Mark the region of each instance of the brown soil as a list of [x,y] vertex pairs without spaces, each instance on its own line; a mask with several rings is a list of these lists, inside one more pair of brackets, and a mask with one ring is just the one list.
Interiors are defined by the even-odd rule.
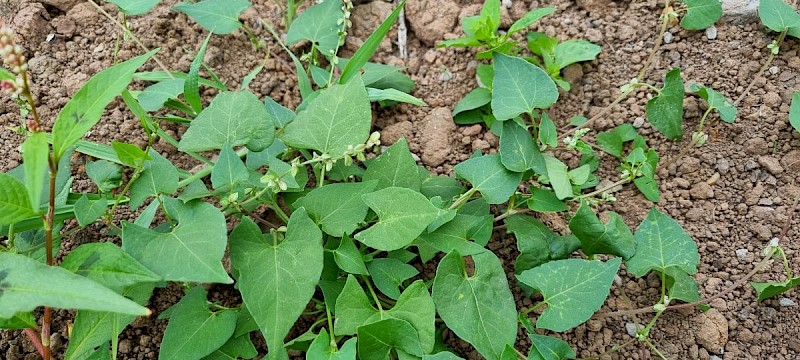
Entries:
[[[735,124],[714,124],[708,143],[659,173],[663,201],[657,206],[678,221],[697,241],[702,259],[696,278],[703,296],[716,294],[752,269],[769,240],[779,234],[800,187],[793,185],[800,169],[800,134],[791,130],[786,121],[792,89],[800,87],[800,61],[796,40],[786,41],[766,78],[759,79],[743,101]],[[389,143],[404,135],[424,165],[436,173],[452,174],[452,167],[475,150],[496,151],[498,138],[481,126],[455,127],[449,111],[465,93],[476,87],[474,53],[465,50],[434,48],[435,41],[460,35],[459,18],[480,12],[481,0],[409,0],[406,16],[409,21],[408,58],[400,58],[394,32],[377,53],[377,62],[405,66],[418,85],[414,94],[431,105],[425,108],[404,105],[376,110],[375,127]],[[549,113],[563,126],[572,115],[594,115],[613,100],[617,88],[636,76],[645,61],[658,30],[661,1],[564,0],[534,1],[515,0],[510,10],[502,9],[506,26],[533,7],[554,6],[559,10],[536,25],[534,29],[563,38],[585,38],[603,46],[599,60],[570,68],[568,78],[575,84]],[[1,0],[2,16],[14,25],[25,41],[42,116],[50,125],[58,111],[83,82],[112,63],[116,28],[88,3],[75,0]],[[655,344],[671,359],[800,359],[800,307],[781,307],[776,299],[757,303],[750,287],[742,287],[713,302],[710,312],[686,311],[665,314],[651,334]],[[767,57],[766,45],[773,39],[755,22],[736,25],[723,21],[717,24],[718,38],[709,41],[702,33],[669,28],[675,39],[658,53],[648,81],[656,84],[670,67],[681,67],[685,83],[697,82],[708,85],[732,98],[738,98]],[[186,71],[205,32],[187,18],[168,9],[177,1],[163,1],[152,13],[131,19],[133,30],[149,48],[161,47],[159,57],[169,68]],[[646,316],[592,320],[564,334],[551,334],[567,340],[582,357],[600,354],[630,339],[625,324],[647,322]],[[243,34],[212,38],[205,61],[229,84],[237,84],[264,56],[255,52]],[[250,88],[260,96],[269,96],[293,109],[300,102],[293,69],[279,47],[269,41],[272,57]],[[166,321],[140,319],[121,336],[120,350],[122,359],[155,359]],[[623,274],[601,312],[648,306],[658,300],[658,278],[635,279]],[[144,145],[145,139],[137,123],[121,102],[115,102],[88,138],[97,141],[123,140]],[[356,49],[391,6],[377,0],[356,7],[353,33],[344,55]],[[630,186],[617,193],[618,202],[600,209],[618,211],[632,228],[638,224],[652,205]],[[647,97],[643,93],[622,103],[593,127],[602,131],[643,117]],[[7,359],[38,359],[29,341],[17,332],[0,332],[0,357]],[[283,30],[282,17],[273,2],[259,0],[242,18],[264,38],[269,34],[259,26],[258,17]],[[17,148],[22,139],[8,131],[0,131],[0,170],[6,171],[20,164]],[[501,231],[488,246],[502,258],[510,276],[516,251],[513,238]],[[677,154],[683,144],[668,141],[645,124],[640,130],[665,160]],[[149,306],[158,314],[177,301],[181,289],[172,286],[157,291]],[[799,216],[795,218],[784,245],[795,271],[800,271],[800,244],[794,239]],[[645,346],[633,345],[601,359],[647,359],[655,356]],[[67,340],[65,326],[73,314],[61,311],[55,320],[54,349],[62,352]],[[62,244],[62,251],[103,237],[100,227],[92,227]],[[15,104],[4,97],[0,104],[0,126],[14,126],[19,122]],[[686,132],[695,127],[704,108],[696,98],[686,99]],[[179,156],[167,144],[159,143],[156,148],[186,169],[198,164]],[[89,190],[92,186],[82,174],[83,157],[74,157],[77,179],[72,190]],[[448,333],[447,340],[464,358],[480,358],[469,346]],[[780,263],[755,276],[758,281],[783,280]],[[213,286],[212,297],[236,305],[230,287]],[[141,52],[131,41],[121,43],[119,58],[125,60]],[[604,179],[616,176],[610,160],[599,173]],[[533,305],[515,288],[520,310]],[[529,344],[521,331],[516,348],[526,352]],[[545,220],[563,229],[564,219],[552,216]],[[737,258],[736,249],[747,249],[747,255]],[[798,301],[797,290],[784,296]],[[433,276],[431,264],[422,277]],[[105,9],[115,15],[114,6],[104,5]],[[145,68],[157,68],[151,61]],[[169,130],[181,134],[178,126]]]

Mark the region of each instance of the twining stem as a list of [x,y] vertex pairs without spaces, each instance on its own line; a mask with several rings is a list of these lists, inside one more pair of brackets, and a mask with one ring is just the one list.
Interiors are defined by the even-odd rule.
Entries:
[[574,133],[578,130],[591,126],[595,121],[601,118],[610,113],[614,106],[618,104],[627,98],[631,93],[623,92],[610,104],[604,108],[597,114],[582,124],[567,131],[562,131],[562,134],[557,138],[560,140]]
[[[689,150],[697,145],[699,137],[695,137],[693,136],[690,142],[682,148],[680,152],[675,156],[673,157],[662,166],[662,168],[667,168],[676,162],[688,153]],[[709,106],[703,115],[698,126],[697,133],[701,136],[705,126],[705,121],[707,120],[708,116],[714,109],[714,107]]]
[[529,209],[515,209],[511,208],[499,216],[495,217],[493,221],[496,222],[500,221],[512,215],[518,214],[522,214],[531,212],[531,210]]
[[656,346],[648,339],[645,339],[644,341],[647,346],[652,350],[663,360],[667,360],[666,356],[658,350]]
[[369,290],[376,304],[380,313],[383,313],[383,311],[381,303],[370,282],[369,278],[365,277],[363,277],[363,279]]
[[[52,153],[49,159],[50,176],[49,177],[49,197],[48,210],[44,219],[45,239],[46,263],[49,267],[53,265],[52,245],[53,239],[52,231],[55,217],[56,178],[57,177],[58,165],[55,158]],[[50,337],[50,329],[52,321],[52,311],[50,307],[45,306],[41,331],[41,343],[44,351],[43,360],[51,360]],[[32,104],[32,109],[36,106]]]
[[[759,70],[748,85],[743,92],[735,101],[733,105],[736,106],[745,98],[751,89],[755,84],[763,75],[764,72],[768,69],[777,54],[770,49],[770,53],[766,61]],[[785,38],[787,34],[788,29],[780,33],[774,45],[779,49]]]
[[626,177],[605,187],[601,189],[596,190],[592,192],[578,196],[577,199],[582,199],[592,197],[599,194],[609,191],[617,187],[628,183],[632,181],[631,177]]

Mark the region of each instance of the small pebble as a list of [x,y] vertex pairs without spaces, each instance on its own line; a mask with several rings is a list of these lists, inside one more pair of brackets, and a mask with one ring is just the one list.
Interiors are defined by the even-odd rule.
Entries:
[[717,161],[716,168],[721,174],[727,174],[729,170],[730,167],[728,159],[722,158]]
[[628,334],[632,337],[636,337],[637,333],[637,330],[641,327],[634,323],[630,322],[629,322],[625,324],[625,327]]
[[717,30],[716,26],[712,25],[712,26],[706,29],[705,32],[706,39],[713,40],[717,38]]
[[784,298],[780,298],[779,301],[780,306],[785,307],[790,307],[797,306],[797,303],[791,299],[783,297]]
[[738,249],[735,251],[737,258],[741,260],[745,260],[748,254],[748,250],[743,248],[742,249]]
[[644,125],[645,119],[644,117],[636,117],[633,123],[633,127],[636,128],[640,128]]
[[673,42],[674,38],[673,34],[670,32],[665,32],[663,36],[663,39],[664,43],[669,44]]
[[770,74],[775,75],[779,73],[779,67],[777,66],[773,66],[768,69],[768,70]]
[[709,359],[710,360],[722,360],[724,359],[716,355],[711,355]]
[[511,8],[513,4],[512,5],[512,0],[502,0],[501,3],[503,6],[510,9]]

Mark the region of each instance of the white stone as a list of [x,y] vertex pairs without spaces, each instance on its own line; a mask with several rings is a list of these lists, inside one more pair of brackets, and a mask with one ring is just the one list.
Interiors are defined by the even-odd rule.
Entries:
[[634,119],[633,126],[635,128],[640,128],[644,125],[645,121],[645,118],[643,117],[638,117]]
[[628,334],[632,337],[636,337],[637,333],[637,330],[642,327],[638,325],[635,323],[629,322],[624,325]]
[[745,260],[748,254],[748,250],[746,249],[737,249],[735,252],[738,259],[743,260]]
[[669,44],[673,42],[674,38],[673,34],[670,32],[668,31],[664,33],[663,38],[664,43]]
[[712,25],[712,26],[706,29],[705,31],[705,35],[707,39],[712,40],[716,39],[718,34],[717,35],[717,30],[716,26]]
[[787,298],[784,297],[779,299],[779,305],[783,307],[790,307],[797,306],[797,304],[794,300]]
[[723,13],[731,22],[740,23],[750,22],[758,19],[758,12],[759,0],[722,0]]
[[774,75],[778,74],[780,70],[778,66],[771,66],[768,70],[769,73],[773,75]]

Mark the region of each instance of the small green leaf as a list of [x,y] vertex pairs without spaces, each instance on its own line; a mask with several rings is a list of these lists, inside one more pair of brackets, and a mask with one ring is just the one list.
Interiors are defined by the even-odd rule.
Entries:
[[514,121],[504,121],[502,124],[502,132],[500,138],[500,155],[502,163],[508,170],[521,173],[526,171],[535,167],[544,166],[544,161],[539,148],[527,130]]
[[203,108],[202,101],[199,90],[200,77],[199,72],[203,62],[209,41],[213,33],[209,33],[201,45],[191,64],[186,78],[184,82],[184,97],[194,113],[200,113]]
[[761,0],[759,3],[759,7],[758,12],[762,23],[768,28],[776,32],[780,32],[800,26],[800,14],[797,13],[794,8],[782,0]]
[[523,113],[529,113],[536,109],[542,109],[550,107],[558,98],[559,94],[555,84],[548,74],[540,68],[521,58],[509,56],[494,52],[494,63],[495,73],[492,90],[492,107],[493,113],[497,120],[505,120],[512,119]]
[[478,87],[467,94],[457,103],[452,112],[454,118],[464,112],[477,109],[491,103],[492,97],[492,93],[490,89]]
[[605,225],[601,221],[594,213],[588,203],[582,202],[577,212],[570,221],[569,226],[574,235],[581,241],[581,246],[584,252],[587,256],[591,256],[595,254],[611,254],[619,256],[625,259],[630,259],[636,251],[636,245],[633,234],[618,214],[614,212],[608,212],[608,221]]
[[251,6],[250,2],[246,0],[202,0],[202,1],[191,3],[187,2],[176,5],[172,8],[188,15],[198,22],[203,28],[215,34],[223,35],[232,33],[243,25],[238,21],[239,14]]
[[110,67],[95,75],[85,84],[81,88],[62,109],[59,113],[53,126],[53,150],[56,160],[60,160],[67,150],[85,135],[100,119],[106,106],[127,87],[131,81],[136,70],[158,51],[156,50]]
[[80,226],[87,226],[95,221],[105,214],[108,204],[105,199],[94,200],[90,200],[86,194],[84,194],[75,202],[74,206],[75,216]]
[[558,135],[556,127],[551,118],[543,111],[540,121],[538,137],[541,142],[546,145],[554,148],[558,146]]
[[0,318],[0,329],[10,330],[33,329],[39,328],[35,318],[31,312],[20,312],[8,319],[4,318]]
[[175,99],[184,92],[184,85],[186,80],[177,78],[163,81],[157,83],[149,86],[142,91],[138,96],[138,100],[142,107],[147,111],[153,112],[161,109],[164,103],[171,99]]
[[379,250],[386,251],[396,250],[404,247],[416,239],[437,216],[439,210],[426,198],[422,194],[406,188],[391,187],[360,196],[363,200],[379,216],[379,221],[370,227],[356,234],[355,238],[366,245]]
[[601,47],[595,44],[585,40],[569,40],[558,43],[554,50],[555,61],[556,61],[555,65],[560,70],[570,65],[575,63],[594,60],[601,51]]
[[141,167],[146,160],[151,160],[151,157],[146,152],[135,145],[122,142],[114,141],[112,143],[112,147],[117,155],[121,163],[127,166],[135,168]]
[[102,193],[106,193],[120,186],[121,184],[121,166],[106,160],[98,160],[96,161],[88,161],[85,167],[88,177],[97,185],[100,192]]
[[376,158],[370,161],[367,165],[367,169],[363,177],[363,181],[377,180],[377,190],[393,186],[407,188],[419,192],[422,179],[416,174],[417,165],[409,149],[406,139],[402,138],[385,150]]
[[364,325],[358,328],[358,349],[359,359],[364,360],[383,360],[388,358],[392,349],[397,349],[413,355],[419,357],[423,356],[424,352],[421,348],[417,332],[410,323],[404,320],[394,318],[391,318]]
[[433,285],[432,295],[437,311],[448,327],[460,338],[472,344],[479,353],[486,358],[495,359],[499,357],[506,345],[514,344],[517,332],[517,316],[514,298],[508,286],[504,270],[500,261],[493,253],[487,251],[471,256],[474,263],[474,275],[468,275],[463,258],[457,251],[453,251],[442,259],[439,263]]
[[691,30],[700,30],[705,29],[713,25],[720,19],[723,14],[722,2],[718,0],[683,0],[687,6],[687,13],[681,20],[681,25],[684,29]]
[[0,318],[9,318],[20,312],[30,311],[40,306],[47,306],[66,309],[81,309],[101,311],[107,311],[140,316],[149,314],[149,310],[95,282],[79,275],[74,274],[63,268],[47,266],[23,255],[0,252]]
[[154,6],[158,4],[159,0],[106,0],[109,2],[117,6],[120,10],[120,11],[129,16],[141,15],[146,13],[150,11]]
[[199,359],[210,354],[225,344],[235,331],[237,318],[237,311],[227,309],[214,312],[209,310],[206,299],[207,293],[202,286],[194,286],[175,306],[174,311],[165,330],[159,353],[159,359],[171,359],[184,358]]
[[366,275],[370,275],[363,259],[363,256],[349,236],[343,236],[339,245],[333,252],[335,263],[344,271],[353,274]]
[[540,19],[547,15],[554,13],[557,9],[550,7],[546,7],[544,8],[540,8],[529,11],[526,15],[521,18],[513,23],[509,29],[508,34],[510,35],[525,29],[532,25]]
[[324,232],[332,236],[340,237],[344,234],[350,235],[355,231],[366,216],[368,211],[368,205],[361,199],[362,195],[373,192],[377,184],[375,180],[356,183],[336,183],[317,188],[295,202],[295,208],[304,207],[308,213],[321,227]]
[[4,173],[0,173],[0,225],[7,225],[15,223],[37,215],[36,211],[33,210],[30,201],[25,185],[15,178]]
[[790,107],[789,116],[789,121],[791,125],[796,131],[800,132],[800,91],[793,91],[792,102]]
[[377,258],[367,264],[367,267],[375,285],[382,293],[392,299],[396,300],[400,297],[401,293],[399,289],[405,281],[417,275],[420,272],[414,267],[395,259],[387,258]]
[[282,140],[289,146],[302,149],[310,149],[329,154],[333,157],[341,157],[352,146],[362,144],[368,139],[372,119],[370,103],[361,78],[357,78],[343,85],[334,85],[324,90],[310,102],[305,110],[298,113],[296,119],[285,126]]
[[238,92],[222,92],[215,97],[209,106],[200,113],[180,140],[179,149],[183,151],[192,151],[196,152],[222,148],[227,144],[234,146],[246,145],[250,150],[257,151],[265,149],[274,141],[275,126],[270,119],[263,104],[255,95],[248,91],[240,91]]
[[[610,288],[621,262],[621,258],[615,258],[606,262],[584,260],[580,259],[567,259],[550,262],[535,268],[525,271],[517,277],[521,282],[541,292],[547,307],[537,320],[536,327],[561,332],[566,331],[579,325],[589,319],[602,305],[609,293]],[[568,278],[558,274],[571,274]]]
[[646,177],[640,177],[635,179],[634,183],[637,188],[648,200],[655,202],[659,202],[660,196],[660,191],[658,187],[658,183],[652,178],[644,176]]
[[568,343],[560,339],[553,337],[529,333],[528,335],[531,340],[532,345],[528,355],[528,360],[552,360],[575,359],[576,355]]
[[666,274],[666,282],[669,298],[676,300],[680,300],[689,303],[701,300],[698,290],[697,284],[693,278],[683,271],[673,267],[667,269]]
[[336,349],[330,347],[331,341],[330,337],[326,329],[322,328],[319,334],[311,344],[306,354],[306,359],[335,360],[356,360],[357,344],[357,338],[348,339],[340,348]]
[[147,198],[164,194],[172,194],[176,192],[178,188],[178,172],[174,165],[152,148],[148,154],[152,160],[145,161],[143,169],[138,179],[131,185],[129,206],[134,209],[139,207]]
[[399,102],[411,104],[419,106],[429,106],[424,101],[409,94],[393,88],[383,89],[379,89],[368,87],[366,89],[370,102]]
[[244,163],[230,146],[224,146],[220,152],[218,160],[213,169],[211,175],[211,182],[214,189],[221,190],[232,191],[236,185],[249,179],[249,173]]
[[49,148],[47,134],[42,132],[32,133],[21,146],[25,176],[25,183],[30,202],[33,207],[37,207],[40,203],[43,186],[46,177],[48,173],[48,162]]
[[558,198],[554,192],[544,189],[535,188],[531,190],[531,196],[527,203],[528,207],[532,210],[539,212],[556,212],[565,211],[570,208],[560,200]]
[[515,265],[515,273],[519,274],[523,271],[534,268],[549,261],[551,256],[549,246],[549,242],[553,241],[552,239],[558,236],[538,219],[523,215],[512,215],[505,219],[505,223],[509,232],[514,234],[519,252]]
[[663,88],[659,94],[648,101],[646,108],[647,119],[657,130],[671,139],[676,140],[682,138],[683,103],[684,95],[684,85],[681,79],[679,68],[674,68],[666,74]]
[[716,109],[722,120],[728,123],[734,122],[737,112],[736,107],[732,104],[730,100],[720,93],[712,89],[705,86],[701,86],[693,83],[690,87],[692,91],[696,93],[706,101],[710,107]]
[[[368,61],[379,47],[382,41],[390,31],[399,15],[403,9],[406,2],[402,0],[395,8],[372,33],[362,44],[359,48],[349,60],[342,70],[341,76],[338,82],[343,84],[348,82],[363,69],[366,71],[370,66]],[[405,90],[398,88],[398,90],[405,91]]]
[[796,277],[784,282],[770,282],[764,283],[752,282],[750,283],[753,287],[757,294],[758,301],[762,301],[788,291],[795,287],[800,286],[800,277]]
[[334,54],[330,54],[338,49],[339,39],[338,33],[339,27],[338,21],[343,18],[342,10],[343,4],[341,0],[325,0],[325,1],[310,7],[299,15],[291,24],[286,34],[286,41],[287,45],[293,45],[303,40],[307,40],[313,43],[323,55],[329,56]]
[[285,357],[284,338],[300,316],[313,295],[323,269],[323,260],[322,233],[308,216],[305,210],[301,208],[291,215],[284,240],[278,243],[277,234],[272,234],[269,240],[265,238],[257,224],[245,217],[237,228],[230,234],[231,264],[238,273],[238,284],[243,300],[259,327],[266,340],[272,358]]
[[515,192],[522,179],[522,173],[509,171],[503,164],[499,154],[495,154],[472,158],[459,164],[454,167],[456,174],[473,185],[473,188],[477,189],[489,204],[498,204],[505,203]]
[[663,273],[673,266],[674,267],[688,274],[696,273],[699,260],[699,254],[696,245],[692,239],[680,226],[676,221],[654,208],[652,208],[635,233],[636,249],[635,255],[626,261],[627,271],[632,273],[639,277],[643,276],[652,269]]
[[228,360],[251,359],[255,358],[258,354],[258,352],[251,340],[249,332],[239,336],[234,335],[221,347],[202,359],[203,360]]
[[568,174],[568,166],[558,159],[549,155],[544,157],[544,160],[547,171],[547,178],[556,195],[559,200],[562,200],[573,196],[573,189]]
[[464,186],[459,181],[454,178],[446,176],[430,176],[422,181],[420,192],[430,199],[437,196],[445,200],[449,200],[461,194],[465,191]]
[[163,203],[171,217],[179,223],[168,232],[160,232],[125,221],[122,227],[122,248],[135,259],[166,280],[170,281],[232,283],[221,262],[227,243],[227,231],[224,216],[221,211],[209,203],[198,201],[192,201],[185,204],[178,199],[164,198]]

